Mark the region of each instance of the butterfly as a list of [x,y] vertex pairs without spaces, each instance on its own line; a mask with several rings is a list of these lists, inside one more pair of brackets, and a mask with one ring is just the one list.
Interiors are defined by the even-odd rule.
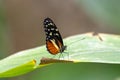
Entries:
[[44,21],[44,26],[46,37],[46,47],[50,54],[51,53],[53,55],[55,55],[59,53],[63,53],[67,46],[64,45],[63,40],[60,33],[59,32],[58,28],[56,26],[53,21],[49,18],[45,18]]

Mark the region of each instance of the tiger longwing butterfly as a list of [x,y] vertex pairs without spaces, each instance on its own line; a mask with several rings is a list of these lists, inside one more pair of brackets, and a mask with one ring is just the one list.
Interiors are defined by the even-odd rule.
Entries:
[[44,21],[44,26],[46,37],[46,47],[49,52],[54,55],[56,55],[56,54],[64,52],[64,51],[66,48],[66,47],[63,42],[61,35],[62,34],[60,34],[58,29],[54,23],[50,18],[46,18]]

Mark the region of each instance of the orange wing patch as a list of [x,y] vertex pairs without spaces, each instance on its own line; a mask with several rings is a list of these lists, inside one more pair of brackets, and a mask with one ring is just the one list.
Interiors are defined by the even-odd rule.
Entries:
[[50,40],[52,41],[48,41],[46,42],[48,51],[52,54],[55,55],[60,52],[59,48],[58,47],[54,42],[55,41]]

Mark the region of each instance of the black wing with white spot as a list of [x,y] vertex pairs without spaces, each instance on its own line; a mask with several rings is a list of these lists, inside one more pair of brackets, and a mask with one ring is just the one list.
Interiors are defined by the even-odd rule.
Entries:
[[[58,29],[57,28],[53,21],[49,18],[46,18],[44,21],[44,27],[46,35],[46,41],[53,40],[55,40],[57,42],[56,39],[57,41],[58,39],[63,46],[63,41]],[[57,45],[58,45],[59,44],[57,44]]]

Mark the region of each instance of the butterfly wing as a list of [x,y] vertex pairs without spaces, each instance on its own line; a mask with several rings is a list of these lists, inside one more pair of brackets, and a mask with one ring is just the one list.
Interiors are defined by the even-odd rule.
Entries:
[[61,52],[62,47],[64,46],[62,38],[56,26],[53,21],[49,18],[46,18],[44,21],[44,27],[46,35],[46,44],[48,51],[52,54],[56,54],[60,52]]

